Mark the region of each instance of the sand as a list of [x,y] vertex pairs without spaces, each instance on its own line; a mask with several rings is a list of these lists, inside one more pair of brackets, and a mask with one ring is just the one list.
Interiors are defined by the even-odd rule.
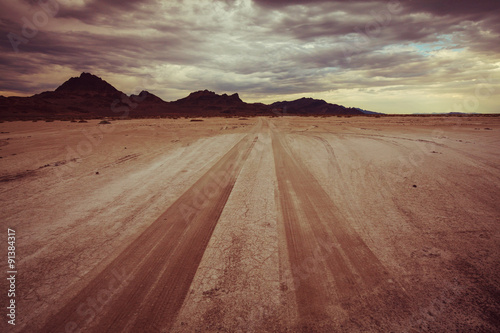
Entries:
[[[17,230],[17,312],[15,328],[2,321],[0,331],[21,332],[210,332],[461,331],[497,331],[500,327],[500,204],[500,119],[496,117],[308,117],[262,118],[207,118],[199,122],[182,119],[123,120],[100,126],[97,119],[87,123],[53,122],[9,122],[0,124],[0,219],[3,227]],[[0,270],[7,271],[6,260],[0,261]],[[1,289],[8,290],[5,278]]]

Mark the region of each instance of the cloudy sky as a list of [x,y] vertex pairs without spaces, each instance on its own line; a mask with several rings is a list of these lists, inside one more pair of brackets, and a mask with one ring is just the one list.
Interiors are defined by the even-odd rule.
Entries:
[[220,93],[238,92],[246,102],[269,102],[308,97],[319,98],[334,103],[388,113],[441,112],[500,112],[500,0],[328,0],[172,0],[164,1],[142,0],[0,0],[0,95],[28,95],[54,89],[67,79],[84,71],[98,75],[127,94],[148,90],[167,101],[184,97],[191,91],[207,89]]

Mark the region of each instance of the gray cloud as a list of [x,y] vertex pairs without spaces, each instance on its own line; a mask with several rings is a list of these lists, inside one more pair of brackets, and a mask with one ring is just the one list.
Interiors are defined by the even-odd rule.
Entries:
[[[471,89],[478,77],[487,74],[499,75],[500,1],[409,1],[353,0],[349,1],[253,0],[216,1],[202,0],[155,1],[151,0],[119,1],[78,1],[58,0],[58,11],[38,28],[35,36],[24,37],[23,28],[27,23],[36,24],[35,17],[42,18],[43,9],[38,1],[28,0],[14,3],[0,0],[0,35],[2,39],[0,46],[0,90],[5,93],[30,94],[57,87],[64,80],[62,75],[75,76],[84,70],[99,75],[127,93],[132,93],[143,77],[154,77],[154,87],[146,87],[167,100],[183,97],[189,90],[208,89],[223,92],[238,92],[249,99],[270,98],[280,100],[290,95],[326,94],[334,99],[336,90],[362,94],[375,91],[425,93],[432,87],[436,99],[446,99],[453,91],[462,94]],[[16,53],[8,36],[23,38]]]

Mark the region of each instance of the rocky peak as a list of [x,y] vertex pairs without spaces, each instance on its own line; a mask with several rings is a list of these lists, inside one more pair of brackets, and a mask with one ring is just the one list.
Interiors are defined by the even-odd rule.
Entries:
[[95,94],[115,94],[120,93],[118,90],[108,83],[100,78],[94,75],[89,73],[84,72],[78,77],[73,77],[68,80],[58,87],[55,91],[59,93],[84,94],[92,93]]

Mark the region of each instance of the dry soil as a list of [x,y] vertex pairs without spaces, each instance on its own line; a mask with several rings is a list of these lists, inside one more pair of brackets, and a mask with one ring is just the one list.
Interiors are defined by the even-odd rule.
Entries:
[[[0,218],[5,245],[7,227],[17,230],[17,314],[15,327],[8,325],[3,313],[0,332],[239,332],[333,332],[354,331],[383,332],[460,331],[491,332],[500,331],[500,119],[496,117],[332,117],[235,119],[212,118],[197,122],[187,119],[123,120],[100,126],[98,119],[87,123],[53,122],[10,122],[0,124]],[[2,278],[2,309],[6,306],[7,279]],[[6,257],[0,263],[0,271],[7,272]]]

